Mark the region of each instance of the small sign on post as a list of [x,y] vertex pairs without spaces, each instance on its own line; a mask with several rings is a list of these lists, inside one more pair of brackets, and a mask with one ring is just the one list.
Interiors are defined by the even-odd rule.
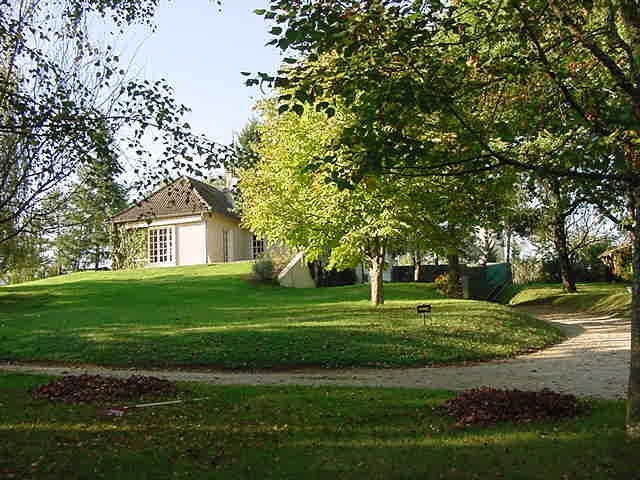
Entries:
[[419,304],[421,305],[417,305],[416,310],[418,315],[422,315],[423,321],[423,325],[426,326],[426,316],[431,313],[432,307],[430,304]]

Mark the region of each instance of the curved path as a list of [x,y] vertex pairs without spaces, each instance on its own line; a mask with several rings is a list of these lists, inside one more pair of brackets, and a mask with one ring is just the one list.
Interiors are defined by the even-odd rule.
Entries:
[[133,374],[150,375],[177,381],[191,381],[225,385],[331,385],[443,389],[458,390],[481,386],[535,390],[546,388],[579,396],[612,399],[625,397],[629,364],[630,333],[629,321],[611,316],[579,313],[561,313],[540,307],[525,310],[533,315],[558,325],[570,336],[566,341],[541,351],[507,360],[460,366],[430,367],[395,369],[298,370],[282,372],[245,372],[133,369],[117,369],[87,366],[56,366],[33,364],[0,364],[0,370],[27,373],[42,373],[55,375],[89,373],[125,377]]

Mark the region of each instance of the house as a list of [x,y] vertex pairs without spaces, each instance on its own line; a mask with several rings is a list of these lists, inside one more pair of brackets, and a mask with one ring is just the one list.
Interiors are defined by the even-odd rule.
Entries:
[[608,268],[611,275],[614,279],[620,279],[630,281],[632,277],[632,262],[633,258],[632,253],[633,250],[631,241],[629,240],[615,247],[609,249],[602,253],[599,257]]
[[131,229],[145,229],[147,238],[147,256],[146,263],[150,266],[171,266],[219,263],[254,259],[264,252],[265,242],[241,226],[240,218],[235,209],[233,198],[229,191],[219,189],[198,180],[188,177],[182,177],[159,189],[143,200],[115,215],[111,220],[118,228]]

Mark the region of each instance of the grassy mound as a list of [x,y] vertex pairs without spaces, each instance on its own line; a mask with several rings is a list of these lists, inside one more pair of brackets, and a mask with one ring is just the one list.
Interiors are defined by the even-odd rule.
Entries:
[[[500,305],[483,302],[444,300],[430,284],[389,284],[385,286],[386,305],[378,310],[369,306],[367,285],[319,289],[292,289],[261,285],[247,281],[250,264],[235,264],[112,272],[95,272],[75,274],[0,289],[0,360],[41,360],[127,366],[209,366],[227,368],[265,368],[428,365],[484,360],[510,356],[546,346],[562,338],[554,327]],[[433,313],[425,324],[415,313],[415,305],[424,301],[433,304]]]
[[578,293],[567,294],[563,292],[561,285],[557,284],[534,284],[523,286],[512,292],[513,295],[509,302],[510,305],[552,305],[559,308],[574,311],[584,311],[597,313],[629,315],[631,304],[631,294],[627,284],[590,283],[590,284],[577,284]]

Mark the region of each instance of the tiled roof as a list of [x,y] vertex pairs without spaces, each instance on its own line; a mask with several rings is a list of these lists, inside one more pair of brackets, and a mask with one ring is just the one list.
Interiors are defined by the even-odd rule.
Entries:
[[230,192],[226,191],[222,191],[206,183],[190,178],[188,178],[192,186],[198,193],[202,199],[209,207],[213,211],[232,218],[239,219],[239,217],[235,212],[235,206],[233,198]]
[[161,188],[143,200],[117,214],[112,217],[112,222],[119,223],[164,217],[195,214],[207,212],[215,212],[234,219],[240,219],[234,211],[233,199],[229,193],[221,191],[214,187],[190,177],[182,177]]

